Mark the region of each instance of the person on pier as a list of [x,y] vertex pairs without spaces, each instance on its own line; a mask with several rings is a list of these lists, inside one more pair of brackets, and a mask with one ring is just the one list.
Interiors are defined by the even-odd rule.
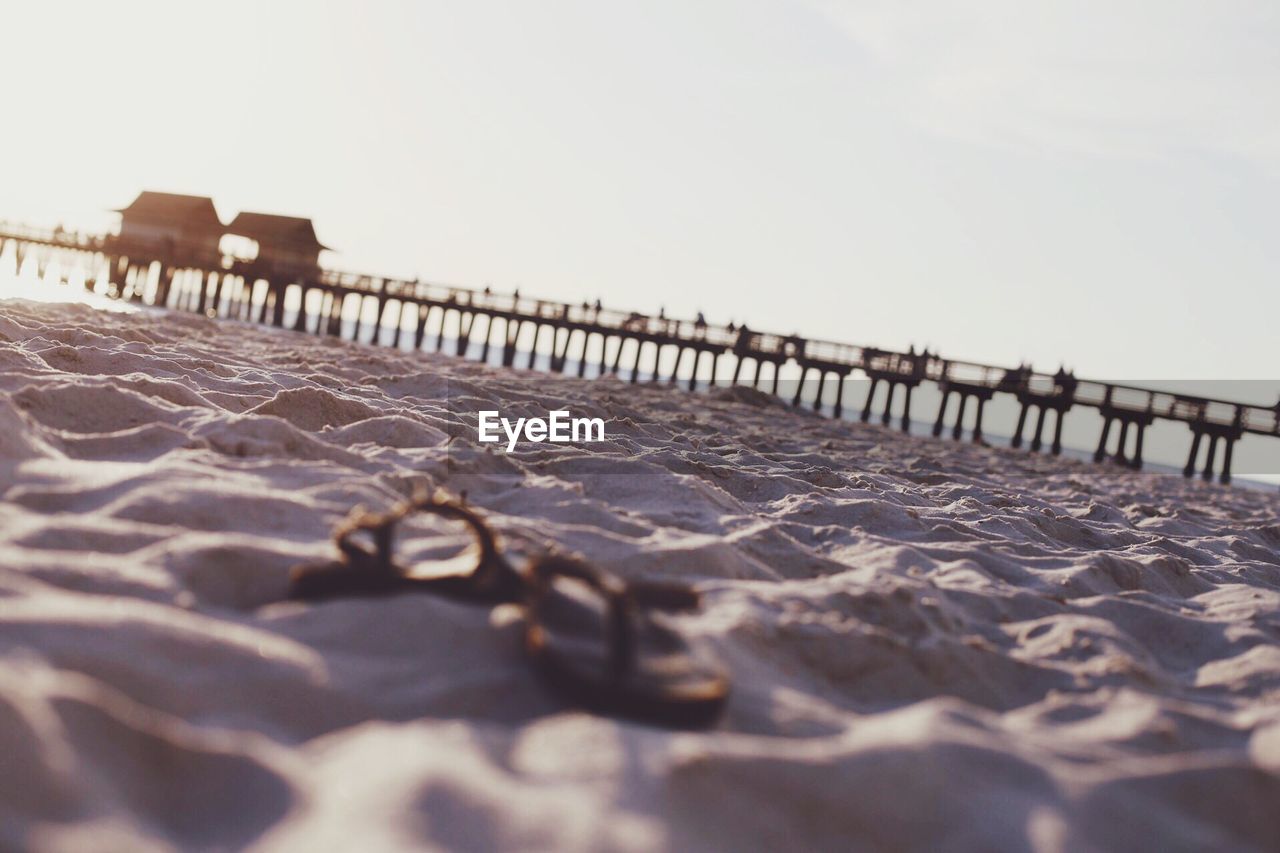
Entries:
[[1054,379],[1055,385],[1062,396],[1070,398],[1074,396],[1075,389],[1078,385],[1078,380],[1076,380],[1072,371],[1066,370],[1064,366],[1060,366],[1058,370],[1054,375]]
[[647,327],[648,318],[639,312],[631,311],[623,324],[623,329],[627,331],[644,331]]

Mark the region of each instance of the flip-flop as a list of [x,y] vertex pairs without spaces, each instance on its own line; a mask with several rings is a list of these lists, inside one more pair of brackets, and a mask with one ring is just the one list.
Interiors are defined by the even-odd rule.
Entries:
[[[679,634],[649,618],[649,612],[696,609],[699,595],[687,586],[664,583],[627,582],[575,559],[552,555],[534,562],[526,574],[526,648],[542,675],[554,687],[589,710],[680,728],[703,728],[714,723],[726,704],[730,683],[724,668],[700,655]],[[555,580],[577,581],[588,595],[573,594]]]
[[[341,597],[362,597],[391,595],[406,592],[422,592],[480,603],[516,602],[523,599],[524,587],[521,576],[500,553],[493,532],[476,513],[457,500],[441,497],[417,497],[384,514],[370,514],[357,510],[335,529],[334,539],[341,556],[340,560],[296,566],[291,573],[290,598],[313,601]],[[396,562],[392,554],[394,529],[399,522],[417,510],[464,522],[477,540],[478,554],[475,567],[467,573],[438,576],[416,576]],[[372,549],[356,539],[362,534],[369,534]]]
[[[729,679],[724,670],[689,646],[679,634],[649,618],[649,612],[697,609],[698,594],[683,584],[625,581],[586,563],[563,556],[548,556],[534,561],[521,573],[501,555],[494,533],[478,514],[456,499],[418,497],[381,516],[356,511],[334,530],[340,560],[294,568],[291,597],[315,601],[342,596],[376,596],[410,592],[424,592],[481,604],[522,603],[525,608],[525,647],[541,673],[551,685],[589,710],[676,727],[699,728],[711,725],[722,712],[729,692]],[[439,576],[413,575],[391,557],[395,525],[417,510],[464,522],[475,537],[478,553],[474,568],[469,572]],[[578,583],[576,596],[556,579]],[[370,539],[367,546],[356,537],[365,535]]]

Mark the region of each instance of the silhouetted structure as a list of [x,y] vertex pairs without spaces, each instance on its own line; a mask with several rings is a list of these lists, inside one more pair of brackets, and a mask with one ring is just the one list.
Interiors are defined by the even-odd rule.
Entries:
[[225,230],[210,197],[144,191],[128,206],[115,212],[121,213],[121,228],[117,239],[119,247],[124,253],[151,252],[187,264],[215,264],[219,256],[219,242]]
[[319,252],[330,249],[318,240],[311,219],[252,212],[243,212],[238,214],[225,231],[229,234],[250,239],[258,244],[258,253],[253,262],[260,274],[293,277],[319,274]]
[[[1230,481],[1234,444],[1246,434],[1280,437],[1280,408],[1181,395],[1124,384],[1079,379],[1063,368],[1050,375],[1023,365],[1012,369],[942,358],[932,352],[899,352],[709,324],[701,314],[692,322],[603,309],[598,300],[591,306],[532,300],[422,282],[322,270],[316,264],[321,247],[308,220],[249,213],[238,217],[231,232],[259,240],[262,263],[233,264],[193,259],[215,245],[222,231],[210,199],[145,192],[124,213],[127,224],[118,238],[0,225],[0,249],[12,241],[18,263],[33,255],[42,275],[52,258],[87,267],[86,288],[105,281],[111,295],[161,306],[284,326],[287,300],[301,307],[289,322],[296,331],[406,348],[443,350],[447,339],[457,356],[466,356],[478,342],[480,359],[486,361],[496,343],[505,366],[533,367],[541,354],[552,372],[568,372],[572,360],[580,377],[591,363],[603,374],[628,374],[630,381],[686,381],[691,389],[703,382],[705,358],[713,385],[721,358],[734,358],[731,385],[742,379],[757,389],[765,385],[764,366],[771,366],[771,392],[778,394],[782,366],[793,362],[801,371],[793,404],[800,404],[805,379],[817,372],[813,408],[823,409],[828,378],[835,382],[832,413],[842,414],[846,380],[857,371],[870,380],[860,419],[871,420],[879,385],[885,385],[879,421],[889,425],[893,408],[900,409],[902,431],[909,431],[912,391],[923,382],[934,382],[943,396],[932,431],[940,436],[952,416],[951,436],[961,438],[972,399],[972,439],[982,441],[985,404],[996,394],[1012,395],[1022,404],[1011,445],[1020,447],[1032,409],[1037,413],[1029,447],[1036,452],[1044,446],[1048,413],[1055,415],[1049,452],[1060,454],[1063,419],[1075,407],[1095,409],[1104,420],[1095,457],[1141,467],[1145,431],[1156,419],[1185,423],[1193,435],[1184,474],[1195,474],[1204,444],[1202,477]],[[1110,448],[1113,424],[1121,425],[1114,452]],[[375,322],[362,321],[372,307]],[[176,247],[199,249],[184,256]]]

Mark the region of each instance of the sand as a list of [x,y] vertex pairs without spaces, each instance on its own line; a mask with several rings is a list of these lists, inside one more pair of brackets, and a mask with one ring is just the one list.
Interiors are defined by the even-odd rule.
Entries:
[[[172,314],[109,315],[84,307],[5,301],[0,314],[0,848],[496,849],[1279,850],[1280,834],[1280,495],[922,438],[804,415],[742,388],[694,396],[674,389],[553,378]],[[418,487],[460,489],[490,516],[515,556],[556,544],[626,576],[688,579],[705,593],[702,612],[678,618],[679,629],[720,656],[735,676],[726,718],[708,733],[671,732],[579,712],[545,689],[522,657],[519,614],[419,596],[308,605],[282,601],[291,564],[329,556],[328,531],[353,503],[384,509]],[[556,407],[608,419],[608,441],[590,446],[526,445],[512,456],[473,441],[476,409],[528,416]],[[422,528],[424,548],[448,551],[452,532]]]

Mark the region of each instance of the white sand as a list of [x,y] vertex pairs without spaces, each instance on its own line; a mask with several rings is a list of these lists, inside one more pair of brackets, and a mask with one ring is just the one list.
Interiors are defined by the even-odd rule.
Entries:
[[[752,392],[711,395],[497,371],[436,356],[412,356],[184,316],[106,315],[84,307],[5,302],[0,311],[0,848],[240,847],[376,850],[407,846],[548,849],[1280,849],[1280,496],[889,433],[794,413]],[[385,508],[417,484],[466,489],[520,553],[550,541],[624,574],[691,579],[707,594],[703,613],[680,619],[733,669],[736,690],[722,725],[708,733],[673,733],[575,712],[541,686],[521,655],[517,616],[418,596],[309,606],[280,601],[291,563],[329,555],[328,530],[354,501]],[[454,410],[534,414],[554,406],[608,418],[610,442],[587,449],[543,445],[508,456],[478,447]]]

